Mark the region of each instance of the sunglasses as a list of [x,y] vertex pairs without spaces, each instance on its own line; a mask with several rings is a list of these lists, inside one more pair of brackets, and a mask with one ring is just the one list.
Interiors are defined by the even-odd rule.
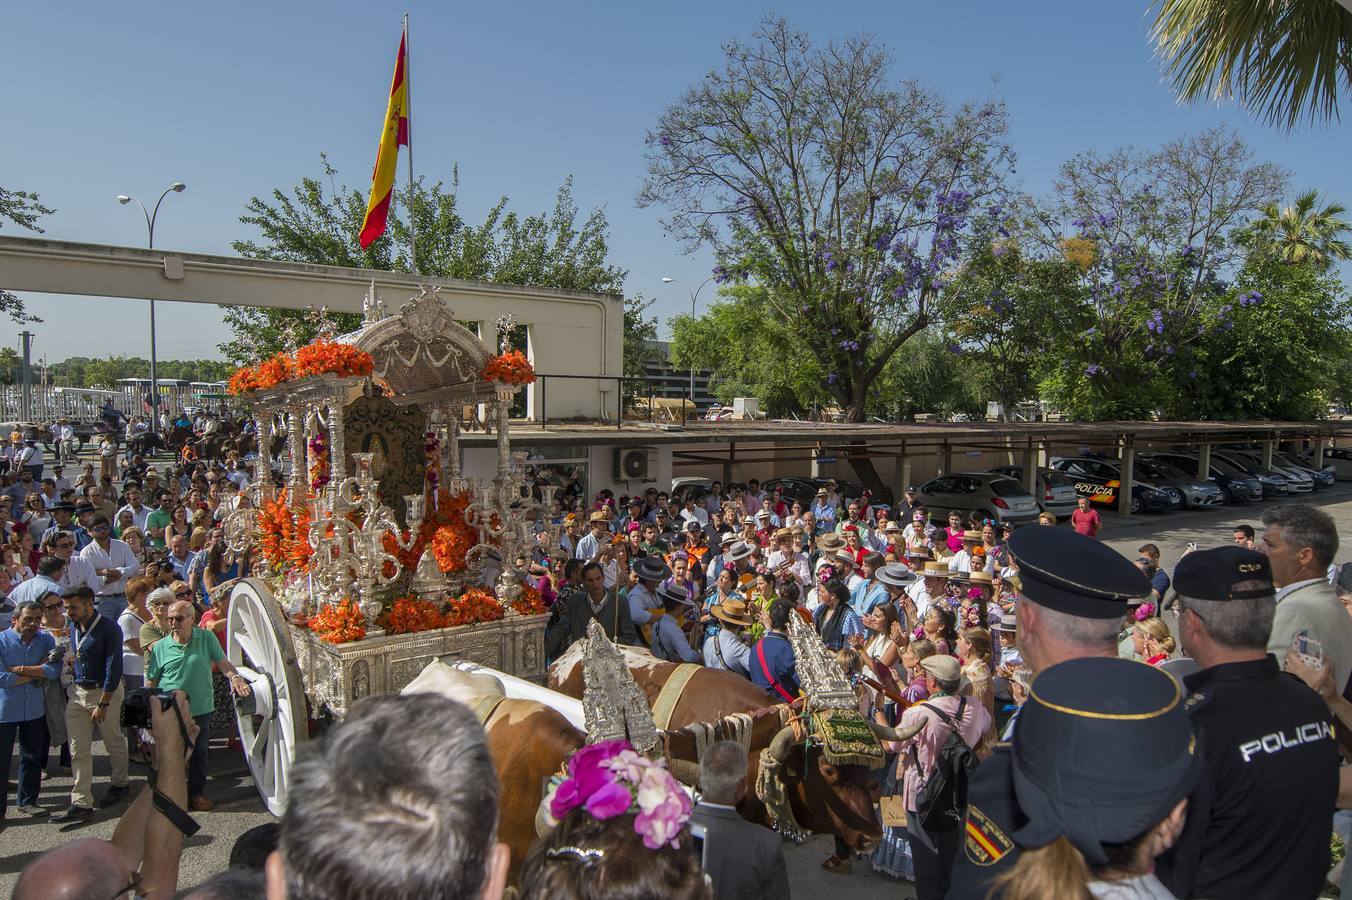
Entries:
[[176,597],[191,597],[191,590],[183,590],[181,591],[176,591],[174,595]]
[[176,616],[168,616],[166,621],[173,622],[180,622],[189,620],[191,617],[187,615],[180,615]]

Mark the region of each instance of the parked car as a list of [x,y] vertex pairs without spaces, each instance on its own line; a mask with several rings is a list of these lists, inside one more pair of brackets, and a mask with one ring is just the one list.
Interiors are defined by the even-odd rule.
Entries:
[[[1040,511],[1053,513],[1059,520],[1070,516],[1076,508],[1077,495],[1073,481],[1059,471],[1051,468],[1038,468],[1035,495]],[[990,472],[1012,478],[1021,484],[1025,483],[1023,467],[1010,465],[993,468]]]
[[936,521],[954,510],[966,517],[970,513],[1001,522],[1021,523],[1036,520],[1040,510],[1034,497],[1027,492],[1021,483],[1005,476],[988,472],[968,472],[940,476],[922,484],[918,489],[918,499],[928,507]]
[[1199,478],[1163,461],[1138,457],[1134,469],[1134,475],[1137,480],[1155,487],[1168,487],[1178,491],[1182,499],[1182,505],[1186,508],[1198,508],[1222,505],[1228,501],[1227,495],[1215,480],[1208,478]]
[[1311,478],[1316,489],[1332,486],[1335,482],[1336,478],[1334,467],[1326,465],[1322,468],[1314,468],[1312,463],[1305,461],[1290,453],[1274,449],[1274,461],[1280,463],[1284,469],[1295,468],[1305,473]]
[[1307,493],[1313,491],[1314,485],[1313,480],[1308,473],[1298,468],[1285,465],[1274,453],[1273,461],[1270,467],[1264,467],[1260,453],[1250,450],[1231,450],[1227,448],[1225,452],[1246,466],[1251,465],[1262,471],[1269,471],[1283,476],[1287,480],[1288,493]]
[[[1120,508],[1121,471],[1119,463],[1087,458],[1053,458],[1052,465],[1071,479],[1079,496],[1088,497],[1092,505],[1115,510]],[[1180,508],[1183,504],[1182,495],[1172,487],[1159,488],[1137,481],[1133,479],[1128,509],[1131,513],[1158,512]]]
[[[793,476],[768,480],[762,483],[762,490],[772,491],[777,487],[783,486],[786,502],[798,500],[807,508],[815,501],[817,491],[832,481],[836,482],[838,492],[843,499],[855,499],[863,496],[864,487],[857,482],[838,478]],[[884,488],[881,493],[875,493],[871,499],[872,503],[892,507],[894,503],[893,491],[889,488]]]
[[[1215,481],[1226,494],[1229,502],[1236,503],[1261,500],[1263,496],[1263,486],[1255,477],[1233,465],[1217,459],[1213,455],[1207,476]],[[1145,455],[1141,458],[1162,461],[1178,468],[1187,474],[1197,477],[1200,460],[1197,455],[1184,451],[1167,451]]]
[[[1323,456],[1324,464],[1326,469],[1332,469],[1337,480],[1344,481],[1352,480],[1352,448],[1335,447],[1331,448],[1325,448]],[[1314,449],[1308,449],[1299,453],[1299,458],[1309,465],[1313,465]]]
[[1288,495],[1291,491],[1290,482],[1285,476],[1276,470],[1266,469],[1259,463],[1245,459],[1242,455],[1226,450],[1212,449],[1212,459],[1225,462],[1249,474],[1258,480],[1262,488],[1264,498]]

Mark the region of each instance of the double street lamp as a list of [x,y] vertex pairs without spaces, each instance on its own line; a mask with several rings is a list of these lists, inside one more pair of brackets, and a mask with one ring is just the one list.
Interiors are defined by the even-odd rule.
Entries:
[[[660,280],[665,284],[678,283],[688,291],[691,301],[691,315],[693,320],[696,315],[696,303],[698,295],[709,282],[715,280],[715,276],[708,277],[696,288],[692,290],[689,285],[680,279],[664,275]],[[694,396],[695,388],[695,369],[692,364],[689,374],[689,398],[692,404],[695,404]]]
[[[157,431],[160,402],[157,379],[157,358],[155,312],[155,301],[152,297],[149,301],[150,327],[150,395],[151,401],[150,429],[152,433]],[[142,210],[148,230],[148,248],[153,249],[155,223],[161,203],[170,192],[179,193],[185,190],[186,185],[180,182],[175,182],[161,194],[152,211],[148,211],[143,203],[136,198],[126,195],[118,195],[116,199],[122,206],[134,201]]]

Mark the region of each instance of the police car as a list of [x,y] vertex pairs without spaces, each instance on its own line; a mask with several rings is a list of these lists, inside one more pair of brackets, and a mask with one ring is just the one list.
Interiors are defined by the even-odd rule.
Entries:
[[[1092,505],[1114,510],[1120,509],[1121,472],[1118,463],[1092,458],[1053,458],[1051,467],[1062,472],[1074,482],[1077,495],[1089,498]],[[1177,489],[1169,486],[1158,487],[1134,480],[1128,509],[1134,514],[1146,511],[1162,511],[1176,509],[1183,505],[1183,498]]]

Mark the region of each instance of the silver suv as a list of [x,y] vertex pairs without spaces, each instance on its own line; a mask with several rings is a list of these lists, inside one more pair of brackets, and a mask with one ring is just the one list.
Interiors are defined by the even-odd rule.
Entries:
[[975,512],[983,519],[992,519],[996,521],[1021,523],[1035,520],[1040,512],[1037,502],[1025,489],[1021,483],[1003,475],[987,472],[968,472],[940,476],[922,484],[918,491],[918,499],[928,507],[932,514],[945,515],[953,510],[965,515]]

